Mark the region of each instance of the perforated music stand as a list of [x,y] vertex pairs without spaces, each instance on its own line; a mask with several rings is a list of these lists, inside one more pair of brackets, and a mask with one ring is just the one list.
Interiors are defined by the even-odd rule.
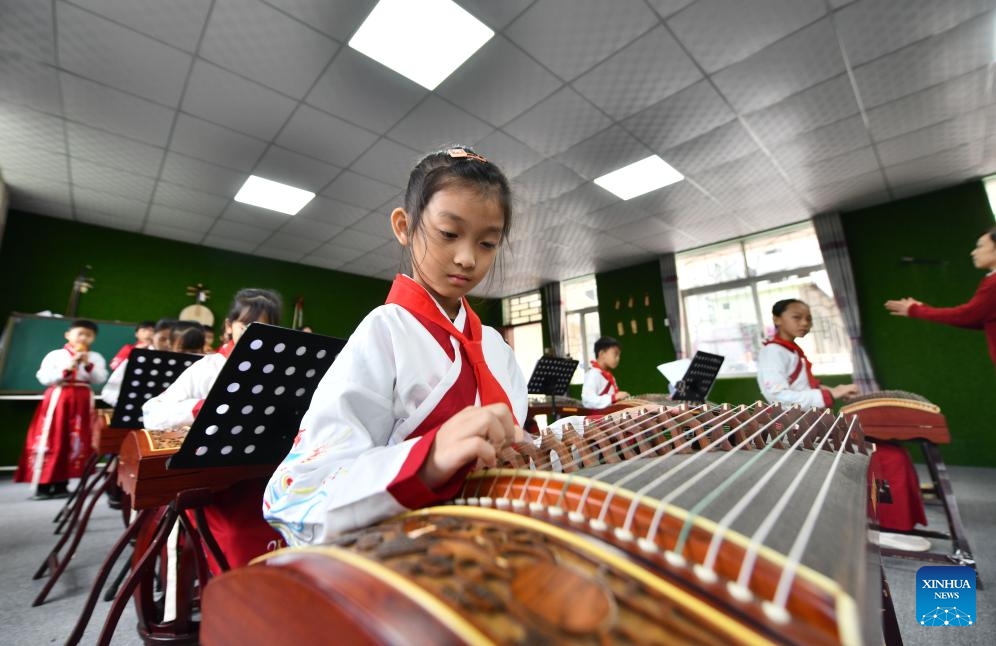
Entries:
[[201,358],[199,355],[155,350],[143,348],[132,350],[129,354],[123,380],[110,424],[111,428],[143,429],[142,405],[149,399],[160,394],[167,389],[180,374],[193,363]]
[[212,387],[180,448],[169,460],[167,468],[201,468],[277,464],[286,456],[299,429],[300,422],[309,405],[315,389],[345,344],[345,340],[253,322],[236,345]]
[[704,403],[715,382],[719,371],[725,359],[724,356],[701,351],[697,351],[693,357],[689,366],[682,379],[675,383],[675,392],[671,398],[678,401],[686,401],[700,403]]
[[529,394],[550,395],[553,420],[559,419],[556,404],[556,396],[566,396],[571,379],[580,361],[569,358],[544,356],[539,359],[527,384],[527,390]]

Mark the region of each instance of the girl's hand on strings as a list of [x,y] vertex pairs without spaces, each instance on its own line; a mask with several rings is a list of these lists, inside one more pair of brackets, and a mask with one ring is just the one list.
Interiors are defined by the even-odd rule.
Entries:
[[468,463],[475,462],[477,468],[497,466],[498,455],[501,449],[523,439],[523,430],[516,424],[509,408],[503,402],[479,407],[473,406],[465,408],[442,425],[437,433],[428,457],[418,475],[426,485],[434,489],[443,485]]

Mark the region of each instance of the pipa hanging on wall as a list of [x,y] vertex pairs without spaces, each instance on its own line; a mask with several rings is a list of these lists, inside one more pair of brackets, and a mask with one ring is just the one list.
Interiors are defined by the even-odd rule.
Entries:
[[193,286],[187,286],[186,295],[195,297],[195,303],[182,309],[179,315],[179,320],[184,320],[197,321],[204,325],[214,326],[214,314],[203,303],[210,297],[210,291],[200,283]]

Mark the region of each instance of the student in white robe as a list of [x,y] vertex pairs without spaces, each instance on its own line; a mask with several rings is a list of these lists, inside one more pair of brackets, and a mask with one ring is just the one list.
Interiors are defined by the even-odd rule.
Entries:
[[811,363],[795,340],[808,334],[812,326],[812,316],[808,305],[797,299],[784,299],[775,303],[772,312],[776,333],[774,337],[764,342],[758,356],[757,380],[762,393],[766,400],[773,403],[797,404],[805,408],[832,407],[835,399],[850,397],[858,394],[858,388],[853,384],[843,384],[831,387],[822,385],[813,375]]
[[[203,331],[198,322],[197,327],[189,326],[185,328],[179,326],[172,331],[173,338],[171,351],[193,354],[204,354],[203,349],[205,339]],[[101,391],[101,397],[103,401],[113,407],[117,404],[129,359],[125,357],[113,371]]]
[[596,359],[591,362],[591,366],[586,373],[582,389],[582,403],[586,408],[595,409],[603,409],[619,401],[630,397],[629,393],[619,389],[612,371],[618,367],[621,357],[621,347],[618,341],[611,337],[601,337],[595,343],[593,348]]
[[[851,383],[830,387],[824,386],[813,376],[811,364],[802,349],[795,343],[795,339],[806,335],[812,327],[812,317],[808,306],[798,299],[785,299],[775,303],[772,309],[776,335],[763,346],[759,354],[757,379],[762,392],[767,401],[790,405],[797,404],[805,408],[821,408],[833,406],[835,399],[851,397],[859,393],[858,388]],[[878,442],[869,464],[869,482],[875,483],[878,491],[876,506],[869,499],[869,512],[876,515],[880,528],[909,531],[918,523],[926,525],[925,513],[915,470],[904,448],[894,443]],[[901,536],[882,533],[882,539],[893,541],[890,545],[919,550],[928,548],[930,543],[919,537],[911,537],[912,542],[895,543],[904,540]]]
[[405,511],[453,498],[471,469],[496,465],[498,451],[523,437],[520,425],[527,412],[526,383],[510,348],[493,328],[483,327],[464,296],[488,275],[511,224],[511,197],[507,179],[493,163],[463,147],[429,154],[418,163],[410,175],[403,208],[395,208],[390,216],[393,233],[411,258],[412,277],[397,275],[385,305],[376,308],[361,322],[317,388],[291,450],[271,479],[264,498],[264,515],[291,545],[320,543],[338,533],[370,524]]
[[87,461],[93,453],[91,438],[91,412],[93,408],[93,393],[90,385],[103,383],[107,378],[106,360],[98,353],[89,349],[97,335],[98,327],[93,321],[82,319],[72,322],[65,334],[67,343],[61,348],[49,352],[44,358],[35,377],[47,387],[29,427],[23,451],[13,481],[31,483],[35,498],[63,497],[68,495],[68,479],[80,477]]
[[[162,430],[191,425],[229,355],[249,324],[255,322],[279,324],[282,305],[280,298],[276,293],[261,289],[242,289],[236,295],[226,321],[226,328],[232,337],[215,353],[206,355],[188,367],[165,392],[145,402],[143,409],[145,429]],[[243,566],[252,559],[281,545],[280,536],[264,521],[261,511],[262,494],[267,479],[250,479],[238,483],[227,490],[213,494],[212,503],[204,508],[207,523],[230,567]],[[220,565],[208,554],[208,564],[214,573],[221,571]]]

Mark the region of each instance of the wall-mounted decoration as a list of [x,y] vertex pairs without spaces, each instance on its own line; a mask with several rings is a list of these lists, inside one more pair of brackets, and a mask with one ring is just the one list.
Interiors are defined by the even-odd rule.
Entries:
[[647,317],[647,331],[649,332],[653,332],[654,330],[653,318],[651,317]]
[[190,320],[199,322],[205,325],[214,326],[214,314],[203,304],[210,297],[210,290],[206,289],[200,282],[196,285],[187,287],[186,295],[195,297],[195,304],[187,306],[180,311],[179,318],[182,320]]
[[634,335],[637,334],[638,330],[638,324],[636,320],[637,319],[631,319],[630,324],[631,330]]
[[620,337],[625,335],[625,330],[624,325],[622,321],[618,321],[620,322],[617,322],[617,336],[621,336]]

